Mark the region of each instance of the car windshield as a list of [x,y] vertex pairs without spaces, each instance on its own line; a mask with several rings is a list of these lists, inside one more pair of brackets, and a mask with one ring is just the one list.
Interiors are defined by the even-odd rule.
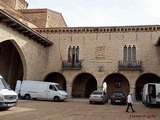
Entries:
[[4,79],[0,76],[0,89],[9,89],[9,86]]
[[64,91],[62,87],[59,85],[55,85],[58,90]]
[[114,93],[115,96],[123,96],[125,94],[121,93]]
[[96,91],[96,92],[91,93],[94,95],[102,95],[102,92],[100,92]]

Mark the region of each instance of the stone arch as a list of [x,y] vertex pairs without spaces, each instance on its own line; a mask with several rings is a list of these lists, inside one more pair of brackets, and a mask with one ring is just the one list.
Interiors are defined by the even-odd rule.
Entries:
[[62,85],[62,87],[66,92],[66,83],[67,85],[65,77],[60,73],[56,72],[51,72],[53,73],[49,73],[44,80],[44,81],[49,82],[53,82],[58,83],[61,87]]
[[142,100],[142,91],[144,84],[149,83],[160,83],[160,77],[155,74],[151,73],[145,73],[140,76],[139,77],[136,81],[135,86],[135,96],[136,100]]
[[82,73],[78,75],[77,75],[74,80],[72,84],[72,97],[83,98],[88,98],[91,93],[95,90],[97,90],[97,81],[95,77],[89,73]]
[[14,40],[4,40],[4,41],[0,43],[0,69],[1,73],[0,73],[4,78],[7,82],[8,84],[12,85],[12,89],[15,89],[16,84],[17,80],[22,80],[24,76],[24,72],[27,70],[24,70],[24,66],[27,64],[21,60],[24,59],[24,55],[23,55],[22,51],[18,45]]
[[26,79],[27,77],[27,64],[26,59],[21,47],[19,46],[15,40],[12,39],[10,40],[16,48],[19,54],[22,61],[23,67],[23,79]]
[[130,87],[128,79],[123,75],[119,73],[115,73],[108,75],[103,82],[106,82],[107,84],[107,92],[109,97],[109,99],[111,95],[116,91],[122,91],[126,93],[127,95],[130,91]]

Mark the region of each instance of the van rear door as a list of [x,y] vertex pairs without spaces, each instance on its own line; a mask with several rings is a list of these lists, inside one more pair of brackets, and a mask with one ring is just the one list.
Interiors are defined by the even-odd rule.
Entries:
[[15,91],[18,95],[20,94],[21,82],[20,80],[17,80]]
[[156,84],[156,101],[159,102],[160,102],[160,84]]

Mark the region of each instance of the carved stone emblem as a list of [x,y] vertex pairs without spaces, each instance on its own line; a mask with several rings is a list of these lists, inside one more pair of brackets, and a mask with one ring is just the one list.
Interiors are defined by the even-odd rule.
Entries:
[[96,48],[96,54],[95,52],[96,56],[96,59],[105,59],[105,47],[103,46],[99,46],[97,47]]

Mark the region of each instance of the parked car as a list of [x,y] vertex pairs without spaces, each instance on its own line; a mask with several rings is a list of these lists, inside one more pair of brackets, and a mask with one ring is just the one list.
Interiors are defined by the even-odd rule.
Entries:
[[89,99],[90,104],[95,103],[101,103],[106,104],[104,103],[108,102],[108,96],[105,92],[101,91],[96,91],[98,90],[94,91],[93,91],[90,96]]
[[116,104],[114,103],[122,104],[126,105],[127,103],[127,96],[124,92],[118,91],[116,93],[115,91],[111,97],[111,104]]

